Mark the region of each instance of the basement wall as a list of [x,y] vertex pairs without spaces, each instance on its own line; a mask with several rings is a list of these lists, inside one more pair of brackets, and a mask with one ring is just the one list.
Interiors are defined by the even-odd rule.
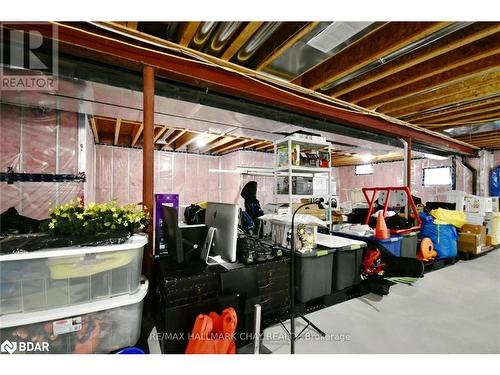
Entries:
[[[229,203],[244,204],[239,194],[246,181],[258,181],[258,198],[263,204],[272,202],[273,177],[249,176],[227,172],[233,171],[239,166],[263,166],[272,167],[274,159],[273,154],[250,151],[237,151],[221,156],[200,155],[162,151],[155,151],[155,173],[154,177],[155,185],[154,189],[155,193],[172,193],[179,194],[181,204],[185,205],[202,201],[213,201]],[[121,203],[141,202],[142,198],[142,150],[114,146],[96,145],[96,202],[104,202],[115,198]]]
[[[78,174],[79,145],[78,140],[78,117],[76,113],[8,105],[1,103],[0,108],[0,171],[7,172],[7,167],[12,167],[15,172],[36,173],[53,173]],[[83,195],[84,183],[20,182],[9,184],[2,182],[0,196],[0,213],[11,207],[15,207],[21,215],[39,219],[47,218],[49,207],[67,202]]]
[[[403,175],[404,163],[402,161],[374,164],[374,173],[370,175],[355,175],[355,166],[338,167],[338,177],[337,182],[340,202],[351,201],[351,191],[354,189],[360,189],[363,187],[388,186],[404,186]],[[451,159],[442,160],[422,159],[416,159],[412,161],[411,190],[413,195],[421,198],[423,202],[432,200],[433,196],[444,191],[451,190],[451,185],[423,186],[423,169],[428,167],[451,166]],[[460,190],[472,193],[472,173],[462,165],[461,161],[456,159],[457,173],[456,190]]]

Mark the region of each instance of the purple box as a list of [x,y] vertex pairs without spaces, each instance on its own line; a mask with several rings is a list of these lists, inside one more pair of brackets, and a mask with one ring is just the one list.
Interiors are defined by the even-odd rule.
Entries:
[[155,254],[159,254],[161,253],[166,254],[167,250],[165,245],[163,233],[163,220],[162,205],[166,205],[177,209],[177,213],[179,210],[179,194],[155,194],[155,204],[154,215],[155,219],[154,222],[155,227],[154,231],[155,235]]

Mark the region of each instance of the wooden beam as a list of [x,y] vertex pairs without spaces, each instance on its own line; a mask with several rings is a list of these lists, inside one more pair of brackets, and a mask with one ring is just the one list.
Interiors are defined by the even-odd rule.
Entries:
[[424,122],[423,125],[430,127],[434,127],[434,125],[439,128],[439,124],[448,123],[452,123],[464,121],[468,121],[482,118],[491,117],[490,115],[494,113],[498,113],[500,110],[500,106],[493,106],[495,107],[484,108],[473,111],[465,112],[451,116],[445,117],[431,121]]
[[435,99],[470,91],[472,88],[481,87],[485,85],[497,82],[500,82],[500,70],[497,70],[475,77],[452,84],[446,85],[438,89],[429,91],[390,103],[386,105],[379,107],[378,111],[382,113],[392,113],[405,108],[417,105],[418,104],[427,102]]
[[263,24],[263,22],[249,22],[244,28],[238,35],[234,41],[228,46],[223,54],[222,54],[221,58],[225,60],[230,60],[239,50]]
[[492,134],[484,138],[467,138],[469,137],[462,138],[468,142],[476,144],[494,144],[498,141],[500,137],[500,133],[495,133],[497,134]]
[[387,112],[390,116],[399,117],[416,113],[425,110],[437,108],[447,105],[452,105],[474,99],[479,99],[487,96],[500,90],[500,82],[495,82],[484,85],[478,86],[470,90],[446,96],[446,97],[436,99],[415,105],[408,106],[394,111]]
[[357,104],[365,108],[374,109],[381,106],[418,93],[424,91],[442,86],[442,85],[455,82],[475,76],[498,66],[500,59],[500,54],[496,54],[491,56],[436,74],[430,76],[382,93],[382,94],[370,97],[366,100],[358,101]]
[[117,145],[118,143],[120,133],[121,123],[122,120],[119,118],[117,119],[116,120],[115,128],[114,141],[114,145]]
[[467,140],[467,143],[473,144],[477,146],[478,147],[485,148],[496,147],[496,148],[500,147],[500,137],[494,137],[487,141],[476,141],[472,140],[472,141]]
[[224,136],[223,138],[214,142],[212,142],[201,148],[200,147],[200,152],[213,152],[211,151],[220,147],[236,140],[236,138],[232,137]]
[[[350,166],[354,165],[367,164],[358,153],[354,155],[344,156],[337,156],[332,159],[332,165],[336,167],[339,166]],[[404,159],[403,153],[399,152],[391,152],[381,155],[377,155],[373,156],[372,162],[400,161]]]
[[167,131],[161,138],[165,141],[178,129],[174,128],[169,128]]
[[397,124],[387,119],[381,118],[373,114],[361,113],[343,108],[328,102],[306,96],[291,87],[286,88],[274,86],[213,65],[179,57],[162,51],[142,46],[132,41],[122,41],[119,36],[104,36],[92,30],[88,30],[89,26],[62,23],[16,23],[16,29],[29,31],[36,30],[49,39],[52,35],[53,24],[58,25],[58,36],[60,43],[60,50],[66,50],[76,56],[92,56],[102,62],[136,69],[142,62],[157,67],[157,74],[171,80],[196,87],[207,88],[221,94],[268,105],[274,108],[279,108],[326,121],[353,127],[365,131],[391,136],[412,137],[415,142],[432,145],[440,149],[470,155],[476,154],[476,147],[462,143],[444,135],[418,129],[414,127]]
[[398,73],[390,75],[360,89],[341,97],[341,99],[350,99],[360,102],[370,98],[432,76],[458,67],[463,66],[499,53],[500,49],[498,42],[498,33],[482,40],[454,50],[450,52],[436,57],[414,66]]
[[153,215],[154,193],[154,111],[155,79],[155,71],[153,67],[149,66],[144,66],[143,73],[143,123],[140,127],[144,129],[143,145],[143,163],[142,200],[143,206],[148,215],[148,225],[146,231],[148,238],[148,243],[145,247],[145,252],[143,262],[143,272],[146,277],[151,280],[153,272],[153,259],[155,247],[153,240]]
[[470,142],[483,143],[492,143],[493,140],[498,139],[499,136],[500,138],[500,132],[495,132],[497,133],[493,133],[486,136],[483,135],[475,137],[467,137],[463,139],[466,139]]
[[99,142],[99,137],[96,122],[94,117],[90,117],[90,119],[91,127],[94,139],[94,141],[97,145]]
[[297,78],[292,81],[305,87],[315,90],[320,88],[345,76],[358,70],[364,66],[400,49],[405,46],[437,31],[450,24],[449,22],[390,22],[371,32],[361,39],[345,48],[322,63],[314,67]]
[[188,22],[183,31],[180,38],[179,43],[180,45],[184,46],[188,46],[193,38],[201,22]]
[[136,131],[135,134],[132,139],[131,146],[133,148],[139,139],[143,131],[143,129],[144,127],[142,123]]
[[162,126],[159,132],[158,131],[154,138],[154,141],[155,143],[170,129],[166,126]]
[[421,126],[438,131],[446,129],[454,128],[460,126],[474,125],[486,123],[495,121],[500,120],[500,111],[496,110],[488,114],[473,116],[466,119],[465,118],[459,121],[450,122],[446,122],[438,124],[426,124]]
[[251,60],[248,66],[258,71],[263,69],[299,40],[301,39],[318,25],[320,22],[284,22],[283,24],[264,45],[259,48],[251,58]]
[[162,151],[166,149],[187,132],[187,129],[175,129],[178,130],[178,133],[171,138],[170,140],[166,140],[167,143],[162,147]]
[[201,133],[199,136],[206,138],[204,140],[205,145],[201,146],[201,147],[197,145],[197,142],[198,138],[196,139],[196,143],[194,144],[193,145],[194,142],[189,145],[189,151],[192,152],[193,152],[200,149],[202,147],[204,147],[210,144],[214,141],[220,138],[220,136],[215,134],[205,133]]
[[256,151],[261,150],[267,148],[272,145],[273,146],[275,145],[271,144],[270,144],[266,142],[267,143],[263,145],[256,148],[255,149]]
[[237,141],[228,145],[219,147],[219,148],[213,150],[214,153],[224,153],[222,152],[233,150],[240,147],[246,143],[247,143],[251,140],[247,139],[241,139]]
[[199,133],[195,133],[191,132],[188,131],[188,132],[183,135],[183,136],[178,138],[175,142],[172,143],[174,149],[177,150],[187,146],[192,143],[196,141],[196,140],[200,135]]
[[484,139],[487,138],[498,136],[500,135],[500,131],[494,130],[492,131],[482,132],[478,133],[468,134],[455,137],[457,139],[463,139],[467,141]]
[[126,24],[127,27],[133,29],[133,30],[137,30],[138,22],[136,21],[127,21]]
[[[463,29],[457,31],[407,54],[385,64],[356,78],[352,79],[345,83],[331,89],[328,94],[332,96],[339,97],[376,81],[416,65],[423,62],[474,42],[500,31],[500,24],[494,22],[482,23],[475,23]],[[356,98],[345,97],[347,101],[357,101]]]
[[473,103],[467,105],[463,105],[440,111],[428,113],[424,115],[416,116],[411,117],[411,122],[418,124],[424,122],[431,123],[435,120],[448,116],[457,116],[462,114],[465,112],[482,109],[488,108],[492,106],[498,106],[500,101],[500,97],[496,98],[490,99]]
[[257,146],[261,145],[265,143],[267,144],[269,142],[260,140],[255,140],[255,141],[249,144],[245,145],[245,148],[253,149]]

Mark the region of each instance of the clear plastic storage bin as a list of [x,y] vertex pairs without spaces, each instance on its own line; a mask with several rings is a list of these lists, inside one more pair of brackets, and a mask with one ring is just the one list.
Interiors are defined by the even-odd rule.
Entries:
[[2,340],[2,354],[10,353],[23,354],[78,354],[107,353],[136,344],[140,336],[143,301],[147,293],[148,287],[148,281],[144,280],[137,291],[131,294],[109,298],[105,300],[75,305],[38,312],[31,312],[5,315],[0,317],[0,336]]
[[140,235],[134,235],[127,242],[117,245],[86,247],[70,247],[4,255],[0,255],[0,315],[50,309],[109,298],[117,295],[134,293],[140,286],[143,251],[144,246],[147,242],[147,237]]

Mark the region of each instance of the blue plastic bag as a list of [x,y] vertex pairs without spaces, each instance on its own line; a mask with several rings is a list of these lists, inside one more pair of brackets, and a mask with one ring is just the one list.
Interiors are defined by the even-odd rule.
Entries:
[[500,166],[491,171],[490,178],[490,196],[495,197],[496,197],[500,196]]
[[420,216],[422,220],[422,224],[419,236],[421,239],[426,237],[430,238],[438,255],[438,259],[454,257],[457,256],[457,246],[458,234],[456,229],[453,225],[447,224],[434,224],[432,216],[431,216],[423,212]]

